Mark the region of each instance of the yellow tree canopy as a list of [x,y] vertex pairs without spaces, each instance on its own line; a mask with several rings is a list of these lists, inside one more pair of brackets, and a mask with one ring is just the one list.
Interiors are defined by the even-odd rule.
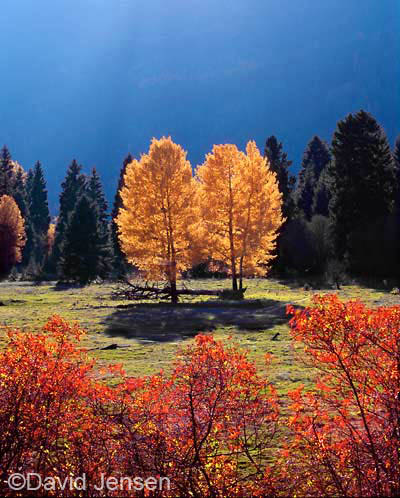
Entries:
[[197,204],[202,222],[197,231],[207,241],[210,256],[215,260],[224,262],[231,270],[234,290],[237,285],[236,280],[237,276],[252,275],[267,271],[266,267],[273,257],[277,232],[283,222],[281,210],[282,198],[275,175],[271,170],[266,159],[262,157],[255,143],[251,140],[247,145],[245,154],[234,145],[228,144],[214,146],[212,152],[206,156],[206,160],[197,170],[197,178],[199,185],[197,196]]
[[25,244],[25,236],[24,221],[20,211],[14,199],[9,196],[5,195],[0,198],[0,275],[3,276],[9,271],[14,264],[21,261],[22,255],[22,250]]
[[148,153],[141,156],[140,161],[134,160],[127,166],[124,180],[125,186],[121,192],[123,205],[117,218],[121,247],[129,262],[137,266],[146,273],[147,277],[153,279],[167,279],[173,287],[179,274],[192,264],[192,246],[189,230],[194,221],[194,210],[195,184],[190,163],[186,158],[186,153],[181,146],[174,143],[170,138],[163,137],[159,140],[153,139]]

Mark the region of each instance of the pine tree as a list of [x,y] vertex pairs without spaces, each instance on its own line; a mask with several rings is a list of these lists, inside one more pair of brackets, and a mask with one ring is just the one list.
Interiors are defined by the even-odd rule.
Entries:
[[97,172],[96,168],[93,168],[87,184],[86,193],[89,199],[98,211],[99,221],[103,231],[105,234],[108,230],[108,217],[107,213],[108,205],[104,193],[100,178]]
[[29,204],[27,191],[26,186],[26,181],[22,170],[18,170],[15,179],[13,190],[13,195],[14,199],[17,204],[22,216],[25,220],[29,217]]
[[282,212],[283,216],[288,220],[292,217],[293,213],[294,205],[292,194],[296,180],[294,176],[290,175],[289,169],[293,162],[287,159],[287,153],[283,152],[283,146],[281,142],[280,143],[274,135],[267,138],[264,153],[264,157],[268,159],[272,171],[276,173],[279,190],[282,194],[283,198]]
[[400,135],[398,135],[395,141],[393,152],[393,160],[395,172],[394,199],[394,207],[393,214],[389,220],[389,229],[392,236],[392,245],[394,248],[395,255],[392,273],[397,275],[398,279],[400,276]]
[[26,190],[28,198],[29,198],[32,190],[33,182],[33,177],[34,175],[33,170],[32,168],[28,170],[28,171],[26,179]]
[[319,177],[331,160],[331,156],[328,145],[317,136],[314,136],[310,141],[304,153],[302,167],[305,171],[308,167],[312,167],[312,168],[316,181],[318,181]]
[[300,215],[304,216],[307,221],[311,220],[313,214],[318,214],[313,212],[314,198],[319,179],[322,173],[328,166],[331,160],[331,156],[329,150],[328,145],[317,136],[314,136],[308,144],[303,156],[302,164],[299,176],[299,180],[296,192],[297,207]]
[[332,181],[329,170],[330,170],[328,165],[321,173],[315,188],[312,207],[312,215],[320,215],[326,217],[330,216],[329,206],[332,196]]
[[47,237],[50,221],[50,216],[48,204],[48,198],[45,180],[41,164],[38,160],[34,167],[30,188],[29,199],[30,222],[33,235],[32,256],[36,264],[40,266],[43,262],[46,252]]
[[36,233],[43,234],[47,234],[50,222],[50,216],[48,204],[48,197],[46,183],[41,164],[38,160],[35,165],[33,173],[32,186],[30,193],[30,208],[32,224]]
[[334,161],[332,166],[333,180],[333,195],[331,212],[333,216],[334,240],[337,257],[342,258],[346,255],[353,271],[367,271],[371,260],[371,254],[376,253],[374,245],[378,245],[383,236],[379,230],[383,226],[385,217],[394,209],[394,167],[390,148],[384,131],[370,114],[362,110],[355,114],[350,114],[344,119],[338,122],[332,143],[332,150]]
[[304,217],[305,220],[310,221],[312,217],[313,213],[313,209],[314,195],[316,188],[316,182],[314,174],[312,168],[308,168],[299,172],[299,182],[298,187],[296,192],[297,206],[299,215]]
[[124,179],[126,171],[127,165],[133,161],[133,156],[129,153],[124,160],[121,170],[116,194],[114,200],[113,209],[111,215],[111,235],[113,251],[113,268],[117,277],[125,275],[129,267],[124,254],[121,249],[118,234],[118,227],[116,221],[119,211],[123,206],[121,195],[122,190],[125,185]]
[[81,197],[85,190],[86,182],[86,177],[81,173],[82,167],[74,159],[67,170],[67,174],[65,179],[61,186],[62,187],[62,191],[60,195],[60,204],[58,221],[56,229],[54,248],[52,254],[52,260],[50,266],[53,270],[59,264],[61,255],[61,248],[65,241],[65,233],[71,216]]
[[79,200],[67,226],[64,235],[64,241],[62,247],[62,256],[60,262],[60,272],[63,280],[79,282],[81,284],[86,284],[94,280],[98,277],[105,278],[108,272],[108,266],[104,263],[106,262],[109,249],[103,234],[98,211],[94,207],[87,195],[82,195]]
[[31,195],[33,180],[33,169],[29,169],[26,176],[25,185],[26,204],[27,210],[27,214],[25,218],[26,243],[24,248],[22,260],[22,267],[26,268],[30,264],[33,252],[34,244],[34,233],[32,225],[30,218],[30,203]]
[[0,197],[4,195],[13,196],[14,182],[14,170],[11,155],[6,145],[4,145],[0,152]]
[[276,242],[276,247],[275,251],[277,256],[272,262],[272,266],[276,271],[281,272],[285,270],[287,263],[281,242],[288,225],[293,218],[295,205],[293,195],[296,178],[290,174],[289,169],[293,162],[287,159],[287,153],[283,152],[283,146],[274,135],[267,138],[263,156],[267,158],[270,165],[270,169],[276,174],[279,190],[282,194],[282,215],[286,221],[281,225]]
[[110,226],[107,212],[108,208],[108,204],[106,200],[101,180],[97,172],[96,168],[93,168],[86,187],[86,194],[93,208],[96,212],[98,222],[100,231],[100,239],[99,243],[101,247],[98,258],[103,258],[103,261],[98,263],[98,266],[102,268],[102,274],[98,276],[104,276],[110,274],[112,261],[112,250],[110,236]]

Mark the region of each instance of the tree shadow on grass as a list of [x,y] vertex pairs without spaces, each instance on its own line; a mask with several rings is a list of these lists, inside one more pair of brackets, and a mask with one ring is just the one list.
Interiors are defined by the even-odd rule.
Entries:
[[110,337],[118,337],[135,338],[142,341],[169,342],[195,336],[200,332],[211,331],[219,327],[235,327],[240,331],[263,330],[272,328],[280,324],[287,323],[289,318],[286,314],[286,303],[270,299],[265,300],[247,301],[232,303],[212,301],[190,304],[184,303],[176,305],[164,304],[146,304],[128,305],[121,307],[105,320],[106,329],[105,333]]

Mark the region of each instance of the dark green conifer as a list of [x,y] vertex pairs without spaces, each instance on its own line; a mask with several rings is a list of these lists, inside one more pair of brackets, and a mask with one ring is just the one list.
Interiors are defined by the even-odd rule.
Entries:
[[24,172],[21,170],[19,170],[16,175],[14,183],[13,192],[13,197],[19,208],[22,216],[26,223],[29,213],[29,204],[28,195],[26,187],[26,182]]
[[76,160],[73,160],[67,171],[66,177],[61,186],[62,190],[60,196],[60,203],[58,220],[56,230],[54,248],[52,254],[52,260],[50,266],[53,270],[58,266],[61,256],[61,248],[64,244],[65,240],[65,233],[69,223],[70,218],[76,207],[82,195],[85,191],[86,183],[86,177],[81,173],[82,168],[77,162]]
[[320,215],[325,217],[329,217],[329,207],[330,201],[332,197],[332,182],[329,175],[329,168],[326,168],[321,174],[316,185],[313,198],[312,210],[313,216]]
[[127,165],[133,161],[132,155],[128,154],[124,160],[120,173],[120,175],[116,193],[115,195],[113,209],[111,215],[111,235],[113,251],[113,270],[116,276],[119,277],[125,275],[129,266],[123,253],[120,247],[118,235],[118,228],[115,220],[118,215],[119,211],[123,204],[121,196],[121,191],[124,186],[124,178],[127,166]]
[[308,144],[303,156],[301,169],[299,175],[299,179],[296,191],[296,197],[298,213],[310,222],[313,214],[323,214],[321,213],[314,213],[313,208],[315,201],[315,195],[320,176],[325,169],[330,165],[331,157],[329,150],[328,145],[315,135]]
[[77,282],[81,284],[86,284],[91,282],[98,278],[106,278],[109,271],[109,267],[107,263],[107,259],[109,252],[109,248],[104,236],[101,225],[98,211],[94,208],[93,204],[86,194],[81,196],[72,214],[67,227],[66,226],[64,241],[62,247],[62,256],[60,262],[60,272],[63,280]]
[[104,193],[101,181],[96,169],[97,168],[93,168],[90,176],[87,183],[86,193],[89,199],[98,211],[99,221],[103,231],[105,234],[108,230],[108,217],[107,213],[108,205]]
[[0,152],[0,197],[4,195],[13,196],[14,184],[14,172],[12,160],[11,155],[6,145],[4,145]]
[[45,180],[41,164],[38,160],[34,167],[31,181],[30,179],[29,204],[29,211],[30,213],[29,220],[33,234],[32,253],[31,258],[33,258],[36,265],[40,267],[43,263],[46,253],[47,241],[47,237],[50,221],[50,216],[48,204],[48,195]]
[[372,115],[362,110],[355,114],[350,114],[344,119],[338,122],[332,143],[332,151],[334,160],[332,164],[333,194],[330,211],[333,219],[333,237],[337,258],[347,257],[351,270],[358,272],[370,271],[372,256],[379,253],[379,246],[384,237],[383,231],[388,215],[394,210],[395,184],[395,171],[392,155],[387,138],[383,130]]
[[274,135],[267,138],[264,152],[264,156],[268,159],[272,171],[276,173],[279,189],[282,194],[283,198],[282,212],[284,217],[288,220],[292,217],[294,205],[292,194],[296,180],[294,176],[290,175],[289,169],[293,162],[287,159],[287,153],[283,151],[283,146],[281,142],[280,143]]

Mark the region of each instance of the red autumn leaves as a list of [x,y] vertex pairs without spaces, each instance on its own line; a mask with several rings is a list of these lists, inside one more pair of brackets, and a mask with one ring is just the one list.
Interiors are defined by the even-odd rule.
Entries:
[[[165,496],[240,496],[251,494],[256,481],[264,481],[265,462],[271,451],[271,443],[278,421],[277,395],[267,381],[258,375],[253,364],[234,346],[224,346],[209,336],[198,336],[194,344],[179,352],[171,376],[160,374],[149,378],[129,379],[116,367],[106,375],[113,374],[118,382],[114,388],[99,380],[94,363],[76,343],[83,331],[69,325],[59,317],[53,317],[39,335],[11,331],[9,348],[1,355],[0,372],[0,424],[2,435],[0,443],[1,495],[12,494],[5,481],[12,472],[35,473],[48,477],[57,477],[63,481],[66,477],[86,475],[88,487],[100,483],[102,474],[118,478],[126,476],[155,477],[170,477],[171,491],[165,491]],[[90,488],[93,495],[97,490]]]
[[234,343],[222,344],[209,336],[199,335],[195,342],[178,353],[171,374],[137,379],[127,378],[117,366],[107,371],[106,382],[99,378],[99,369],[77,344],[83,331],[54,316],[39,334],[9,332],[10,342],[0,361],[0,466],[2,474],[1,495],[12,495],[5,481],[12,472],[36,472],[44,476],[87,476],[89,496],[100,495],[91,485],[100,482],[101,474],[118,478],[124,476],[169,477],[171,490],[148,492],[150,496],[310,496],[399,496],[400,400],[400,307],[369,310],[357,302],[343,303],[335,296],[316,297],[312,306],[302,311],[290,308],[293,339],[306,347],[303,358],[319,372],[314,389],[307,391],[299,389],[280,399],[267,379],[257,373],[255,366]]
[[288,447],[287,473],[298,476],[292,486],[299,495],[372,496],[400,496],[400,307],[382,307],[374,310],[368,309],[360,302],[343,303],[337,297],[333,296],[315,297],[313,307],[302,312],[289,310],[294,315],[291,323],[294,340],[304,343],[307,361],[320,372],[314,392],[304,393],[300,390],[290,394],[292,399],[290,424],[294,437]]

